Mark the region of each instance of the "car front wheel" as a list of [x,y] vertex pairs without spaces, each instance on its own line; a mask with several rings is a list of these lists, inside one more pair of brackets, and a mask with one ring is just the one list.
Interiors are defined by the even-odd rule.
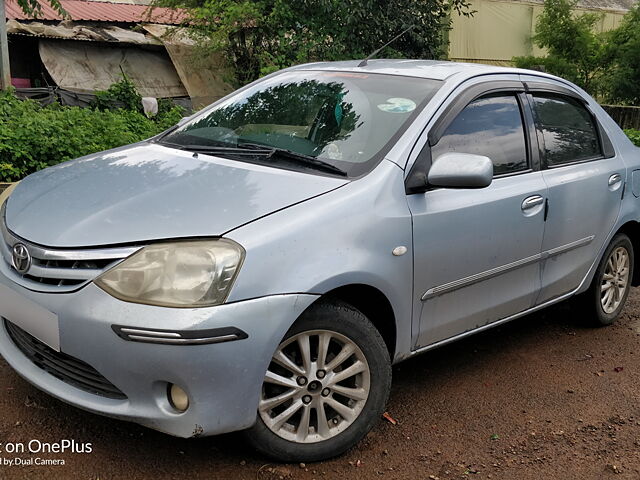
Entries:
[[384,410],[390,389],[391,369],[388,350],[378,331],[362,313],[345,303],[324,301],[310,307],[286,334],[273,356],[263,382],[257,422],[246,434],[248,441],[261,453],[281,461],[296,462],[318,461],[338,455],[355,445],[373,427]]

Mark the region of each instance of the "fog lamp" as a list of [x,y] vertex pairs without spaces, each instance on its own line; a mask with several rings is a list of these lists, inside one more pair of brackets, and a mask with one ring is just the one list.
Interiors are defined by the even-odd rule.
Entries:
[[187,393],[180,387],[174,384],[169,384],[168,392],[168,396],[171,406],[180,412],[183,412],[187,410],[189,406],[189,399]]

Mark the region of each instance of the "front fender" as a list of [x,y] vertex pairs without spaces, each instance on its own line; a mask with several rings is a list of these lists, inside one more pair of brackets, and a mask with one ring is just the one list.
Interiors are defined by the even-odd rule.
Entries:
[[[398,354],[410,349],[413,265],[411,216],[406,201],[402,170],[392,162],[383,161],[372,173],[343,187],[275,213],[232,231],[226,236],[242,245],[246,251],[246,258],[227,301],[236,301],[267,295],[291,293],[305,293],[322,294],[339,287],[354,284],[370,285],[381,291],[391,303],[397,322]],[[392,252],[399,245],[407,248],[406,254],[396,257]]]

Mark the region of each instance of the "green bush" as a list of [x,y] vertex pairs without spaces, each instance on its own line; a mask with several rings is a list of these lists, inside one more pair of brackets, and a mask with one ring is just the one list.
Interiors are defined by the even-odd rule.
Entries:
[[16,181],[35,171],[81,156],[135,142],[151,137],[177,123],[183,115],[183,108],[173,107],[150,119],[137,111],[125,110],[105,111],[75,107],[66,107],[55,104],[43,107],[35,101],[18,99],[13,92],[0,92],[0,181]]
[[626,134],[636,146],[640,147],[640,130],[630,129],[623,130]]
[[99,91],[95,92],[96,98],[94,105],[98,109],[103,110],[112,109],[112,104],[118,104],[127,110],[143,112],[141,103],[142,97],[138,92],[135,86],[126,74],[122,73],[122,78],[119,82],[114,83],[105,91]]

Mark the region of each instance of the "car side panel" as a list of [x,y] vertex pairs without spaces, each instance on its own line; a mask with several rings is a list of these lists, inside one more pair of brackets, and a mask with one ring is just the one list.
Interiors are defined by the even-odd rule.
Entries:
[[[580,94],[584,99],[613,144],[615,152],[614,157],[561,166],[544,170],[543,175],[549,187],[549,211],[545,229],[543,251],[565,250],[550,257],[543,263],[542,288],[536,303],[542,304],[584,286],[586,277],[590,277],[615,232],[623,225],[621,208],[624,200],[629,194],[631,176],[628,162],[637,150],[618,126],[590,96],[577,87],[566,82],[552,79],[545,79],[532,75],[521,75],[522,82],[540,82],[563,86]],[[640,204],[632,201],[628,208],[633,218],[637,218]],[[608,181],[614,174],[619,174],[623,180],[621,184],[609,186]]]
[[420,329],[415,347],[420,347],[443,340],[531,308],[538,293],[540,284],[540,251],[544,229],[542,204],[531,214],[523,212],[521,207],[524,200],[534,195],[546,197],[547,190],[540,172],[532,172],[493,180],[489,187],[481,189],[441,189],[409,196],[409,205],[414,217],[415,287],[414,303],[421,305]]
[[[627,171],[626,180],[619,213],[615,223],[609,232],[600,250],[595,257],[588,272],[577,289],[577,293],[582,293],[588,289],[598,264],[615,233],[624,225],[630,222],[640,222],[640,198],[633,194],[631,180],[634,171],[640,172],[640,148],[635,146],[621,129],[602,107],[578,87],[574,87],[588,102],[590,108],[596,115],[611,141],[617,154],[621,157]],[[640,254],[640,246],[636,243],[636,256]]]
[[[353,284],[364,284],[379,289],[390,302],[394,311],[397,327],[396,356],[410,351],[413,262],[411,219],[405,196],[402,170],[395,164],[385,160],[372,173],[343,187],[276,213],[232,231],[227,236],[242,245],[248,253],[230,294],[228,303],[248,298],[292,292],[311,292],[323,294],[342,286]],[[391,252],[400,245],[408,248],[404,255],[396,256]]]
[[551,252],[559,250],[565,250],[546,259],[543,265],[542,288],[536,304],[540,304],[571,291],[577,287],[588,272],[590,266],[600,250],[606,246],[608,235],[617,220],[620,209],[623,189],[621,183],[613,187],[608,186],[608,178],[617,173],[625,177],[625,168],[619,156],[585,163],[560,167],[543,173],[545,180],[549,187],[549,210],[543,244],[543,251]]

